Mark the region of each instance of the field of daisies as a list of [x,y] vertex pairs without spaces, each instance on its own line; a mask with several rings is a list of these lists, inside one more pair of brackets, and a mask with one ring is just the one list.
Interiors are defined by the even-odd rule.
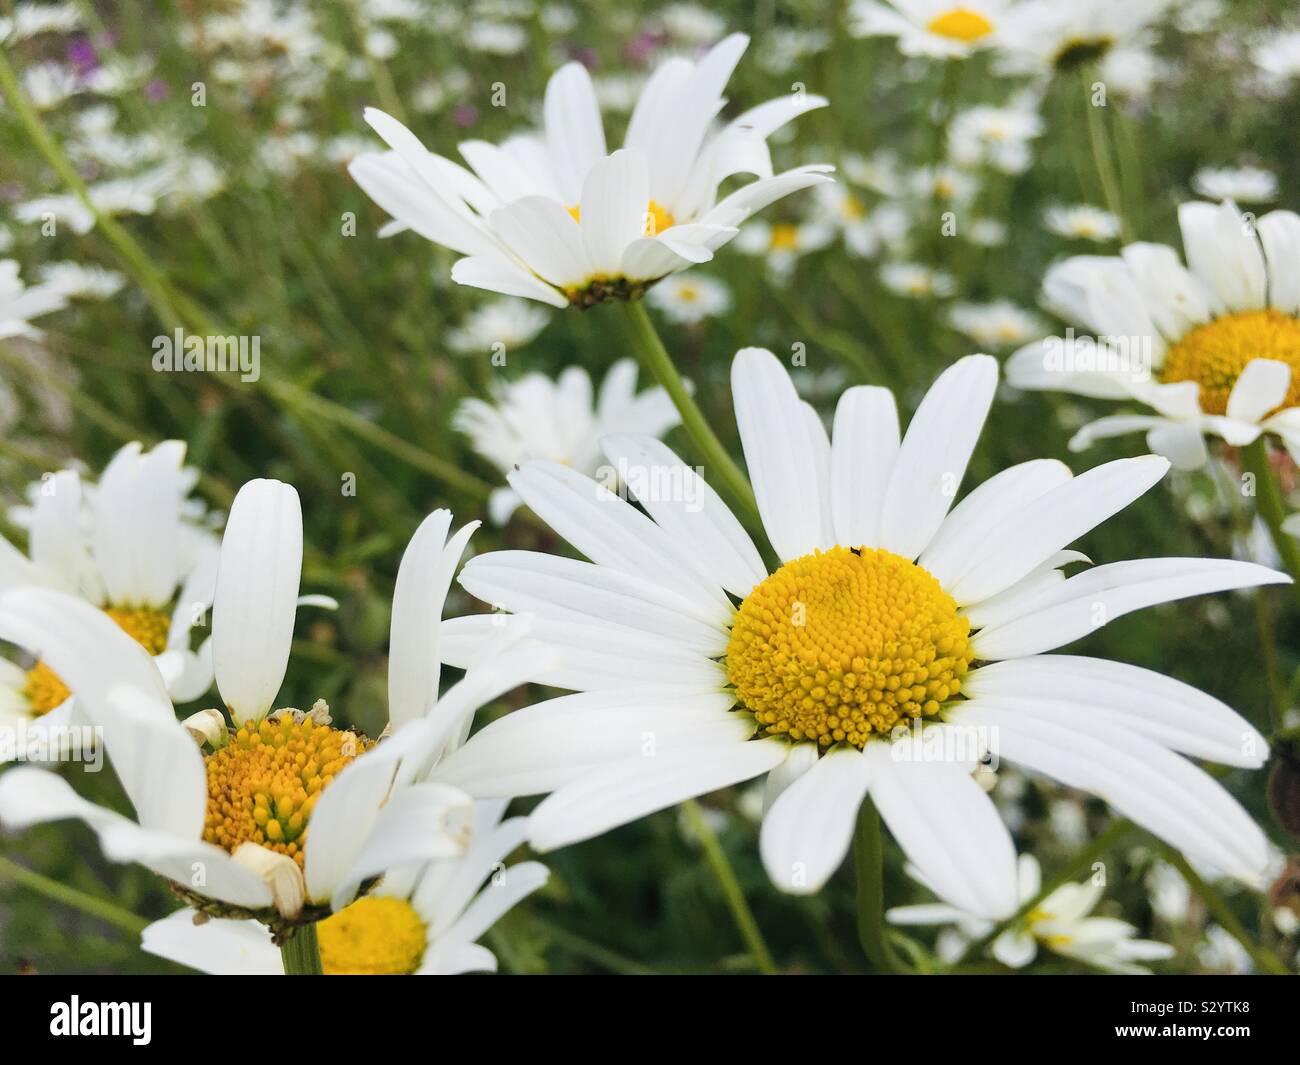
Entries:
[[0,968],[9,973],[419,974],[1296,973],[1300,943],[1300,265],[1300,5],[1258,0],[803,0],[790,4],[393,0],[0,0]]

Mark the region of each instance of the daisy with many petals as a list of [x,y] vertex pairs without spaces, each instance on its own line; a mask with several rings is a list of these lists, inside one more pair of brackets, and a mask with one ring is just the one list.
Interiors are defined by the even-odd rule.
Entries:
[[[549,459],[593,476],[603,464],[599,441],[605,434],[620,429],[658,437],[679,423],[679,416],[666,392],[657,387],[636,393],[637,367],[633,360],[623,359],[611,366],[595,396],[590,375],[580,367],[569,367],[554,380],[536,371],[494,387],[493,403],[469,397],[456,410],[452,426],[469,436],[474,449],[506,475],[530,459]],[[497,524],[505,524],[519,504],[519,497],[511,487],[495,488],[488,501],[489,516]]]
[[95,831],[108,858],[138,862],[167,879],[182,898],[204,912],[255,918],[279,929],[343,908],[385,870],[463,852],[472,822],[472,804],[462,791],[429,780],[429,771],[444,750],[459,743],[477,706],[542,668],[536,652],[517,645],[524,626],[499,631],[494,646],[514,642],[510,656],[482,658],[442,699],[438,699],[440,607],[474,523],[447,540],[451,513],[437,510],[422,523],[403,558],[394,595],[389,667],[389,725],[382,743],[333,727],[323,700],[308,710],[273,706],[287,670],[304,548],[300,504],[293,487],[263,479],[245,484],[232,506],[221,549],[213,613],[213,656],[217,686],[230,717],[213,708],[179,723],[158,672],[141,647],[100,611],[65,593],[41,588],[19,588],[0,597],[0,635],[47,661],[77,695],[80,714],[95,728],[135,813],[134,819],[82,799],[64,778],[42,769],[21,766],[0,775],[0,821],[14,829],[67,818],[81,819]]
[[[1089,916],[1102,897],[1105,886],[1094,879],[1083,883],[1066,883],[1047,895],[1018,925],[1003,932],[991,944],[991,954],[1006,966],[1019,969],[1034,961],[1040,945],[1057,954],[1106,971],[1131,975],[1150,975],[1150,970],[1138,962],[1169,959],[1175,952],[1169,944],[1136,938],[1137,928],[1119,919]],[[988,921],[943,904],[923,904],[891,908],[886,914],[887,921],[900,926],[955,924],[966,939],[979,939],[993,929]],[[1020,900],[1022,904],[1034,899],[1041,891],[1041,869],[1033,855],[1021,855],[1018,865]]]
[[[497,960],[491,951],[475,942],[509,909],[546,883],[549,872],[537,861],[504,866],[504,860],[525,838],[525,818],[501,819],[506,802],[479,802],[476,806],[472,843],[464,856],[439,859],[411,868],[388,871],[370,894],[353,902],[316,925],[324,975],[443,975],[496,970]],[[181,910],[145,928],[141,946],[149,952],[212,975],[280,975],[284,972],[281,954],[265,927],[253,920],[218,919],[196,923],[192,911]]]
[[[1300,219],[1292,211],[1275,211],[1256,219],[1245,217],[1231,204],[1183,203],[1179,215],[1187,266],[1172,247],[1148,243],[1128,244],[1118,256],[1077,256],[1052,267],[1043,282],[1044,301],[1072,327],[1066,337],[1047,338],[1019,350],[1007,363],[1008,382],[1023,389],[1062,390],[1096,398],[1139,402],[1155,413],[1106,416],[1081,429],[1070,445],[1080,450],[1100,438],[1146,430],[1148,446],[1184,468],[1199,467],[1207,457],[1204,434],[1219,436],[1235,447],[1250,444],[1263,432],[1277,433],[1294,456],[1300,457]],[[1074,337],[1076,324],[1095,335]]]
[[[122,447],[107,464],[97,484],[86,482],[70,468],[51,475],[30,489],[30,504],[10,516],[28,529],[28,556],[0,536],[0,591],[27,586],[62,590],[95,607],[147,651],[176,703],[199,698],[212,684],[212,669],[208,645],[191,650],[191,629],[205,618],[213,596],[217,557],[217,538],[195,521],[197,501],[189,497],[199,474],[184,464],[185,444],[168,440],[145,452],[137,442]],[[41,659],[24,668],[0,658],[0,726],[12,727],[39,717],[44,728],[60,726],[71,719],[74,701],[62,675]]]
[[[717,494],[658,440],[617,434],[602,441],[610,462],[622,463],[645,512],[572,470],[547,462],[529,463],[509,479],[529,507],[590,561],[524,551],[486,553],[466,564],[459,581],[482,601],[535,614],[533,634],[544,644],[577,650],[548,682],[577,692],[512,713],[486,727],[440,766],[440,778],[482,797],[550,793],[530,817],[530,842],[541,851],[577,842],[688,798],[767,774],[768,806],[761,833],[762,857],[775,885],[790,892],[815,892],[847,853],[859,804],[869,795],[905,853],[946,901],[981,917],[1013,913],[1019,901],[1012,838],[971,771],[987,751],[1103,797],[1117,810],[1186,852],[1257,883],[1271,858],[1265,836],[1221,784],[1181,755],[1258,768],[1266,757],[1266,743],[1248,723],[1219,701],[1158,673],[1106,660],[1049,653],[1136,609],[1204,593],[1288,581],[1288,577],[1248,562],[1162,557],[1106,564],[1066,577],[1061,568],[1085,559],[1067,546],[1150,489],[1169,467],[1155,455],[1112,462],[1076,477],[1057,460],[1026,461],[989,480],[952,505],[997,386],[997,362],[981,354],[959,361],[935,381],[901,439],[893,395],[881,387],[851,387],[837,404],[832,437],[771,352],[748,348],[736,355],[732,375],[738,426],[764,529],[780,564],[774,570]],[[500,618],[483,614],[446,623],[442,647],[448,662],[468,661]]]
[[[749,40],[737,33],[723,40],[697,61],[671,58],[652,73],[633,111],[623,148],[608,155],[602,118],[590,76],[582,64],[571,62],[552,75],[545,94],[543,132],[515,135],[499,145],[469,140],[458,147],[470,170],[428,150],[396,118],[369,108],[365,118],[391,150],[357,157],[348,168],[359,184],[393,219],[385,233],[408,229],[462,254],[451,275],[459,283],[562,306],[637,296],[658,279],[710,259],[752,213],[792,192],[829,180],[829,166],[808,166],[774,175],[766,138],[803,112],[826,105],[823,98],[800,93],[768,101],[716,129],[714,123],[726,103],[723,91]],[[725,180],[744,173],[757,179],[718,201],[717,190]]]
[[851,32],[860,37],[886,36],[896,38],[899,50],[905,55],[938,58],[963,58],[994,43],[1012,4],[1006,0],[890,0],[886,3],[875,0],[857,0],[850,8]]

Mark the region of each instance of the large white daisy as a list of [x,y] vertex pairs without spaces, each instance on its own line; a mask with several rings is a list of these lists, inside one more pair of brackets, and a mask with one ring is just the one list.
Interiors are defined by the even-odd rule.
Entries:
[[[394,220],[384,233],[410,229],[465,256],[454,265],[451,277],[460,283],[562,306],[633,297],[662,277],[709,259],[753,212],[790,193],[828,180],[829,166],[808,166],[774,175],[766,138],[798,115],[827,104],[824,98],[800,93],[768,101],[715,130],[714,122],[727,102],[721,93],[748,43],[748,37],[734,33],[697,61],[674,57],[655,70],[637,101],[622,149],[608,155],[600,110],[589,74],[580,63],[568,63],[551,77],[545,95],[543,132],[515,135],[499,145],[469,140],[458,147],[470,170],[427,150],[413,133],[392,117],[371,107],[364,117],[392,150],[359,156],[348,168],[359,184]],[[750,174],[757,179],[717,202],[717,189],[728,177]]]
[[[1154,409],[1155,414],[1121,414],[1102,418],[1082,428],[1070,444],[1077,451],[1102,438],[1146,430],[1148,446],[1185,469],[1202,465],[1207,457],[1204,434],[1217,435],[1236,447],[1252,443],[1263,432],[1274,432],[1300,460],[1300,294],[1300,215],[1278,210],[1257,218],[1243,216],[1232,203],[1191,202],[1181,205],[1179,215],[1187,266],[1168,245],[1131,243],[1117,256],[1075,256],[1050,269],[1043,282],[1044,303],[1071,326],[1067,335],[1034,342],[1015,353],[1007,363],[1008,382],[1023,389],[1062,390],[1096,398],[1135,401]],[[1075,324],[1094,334],[1075,337]]]
[[[208,644],[192,650],[191,629],[205,619],[213,597],[217,564],[217,537],[195,520],[202,508],[190,495],[197,480],[197,470],[184,466],[185,444],[180,441],[166,441],[145,452],[139,443],[128,444],[115,453],[96,484],[85,482],[76,470],[66,469],[48,476],[29,490],[30,505],[11,516],[28,528],[28,556],[0,536],[0,591],[26,586],[54,588],[79,597],[100,609],[149,653],[176,703],[196,699],[210,688],[213,674]],[[46,661],[37,661],[27,669],[0,658],[0,727],[40,717],[43,726],[59,726],[71,718],[73,706],[70,689]]]
[[[443,764],[439,777],[480,797],[550,793],[531,816],[530,841],[540,851],[576,842],[696,795],[769,774],[760,850],[775,885],[790,892],[815,892],[839,865],[849,845],[857,809],[868,794],[904,851],[946,901],[980,917],[1005,917],[1018,903],[1014,849],[993,804],[970,774],[987,751],[1099,796],[1175,846],[1246,881],[1258,882],[1271,858],[1265,836],[1221,784],[1181,755],[1258,768],[1267,756],[1264,739],[1228,706],[1177,681],[1134,666],[1072,655],[1045,655],[1138,608],[1219,590],[1286,582],[1287,576],[1248,562],[1159,557],[1106,564],[1066,577],[1061,567],[1086,560],[1067,546],[1148,490],[1169,467],[1159,456],[1114,461],[1076,477],[1059,461],[1037,460],[1006,469],[951,507],[997,386],[997,363],[985,354],[966,357],[944,372],[925,396],[902,439],[892,393],[878,387],[851,387],[837,405],[832,439],[771,352],[747,348],[736,355],[732,376],[738,425],[764,529],[781,564],[773,570],[720,498],[662,443],[642,437],[608,436],[605,453],[641,473],[629,486],[650,485],[642,511],[573,471],[549,462],[530,463],[510,478],[525,502],[590,561],[522,551],[487,553],[468,562],[459,580],[478,599],[535,614],[535,636],[571,654],[549,682],[578,691],[493,721]],[[446,623],[442,647],[447,661],[469,660],[500,618],[483,614]]]
[[[497,970],[494,953],[475,942],[510,908],[546,883],[548,872],[539,862],[523,862],[506,867],[503,860],[523,843],[527,829],[524,817],[501,822],[505,801],[476,803],[472,844],[464,855],[386,872],[376,889],[316,925],[324,975],[443,975]],[[141,945],[146,951],[212,975],[283,975],[283,959],[266,927],[253,920],[214,919],[196,923],[193,912],[185,908],[144,928]]]
[[496,645],[512,644],[509,656],[486,655],[440,700],[438,640],[441,605],[474,522],[447,540],[452,515],[437,510],[422,523],[403,558],[394,595],[389,665],[389,724],[381,743],[332,727],[326,705],[272,710],[288,666],[303,553],[301,510],[296,490],[275,480],[246,483],[233,503],[222,545],[213,615],[214,662],[217,685],[231,721],[214,708],[179,723],[156,670],[143,650],[102,612],[60,591],[23,587],[0,596],[0,636],[47,660],[77,695],[79,713],[101,732],[102,744],[135,811],[134,819],[82,799],[62,776],[34,767],[17,767],[0,776],[0,821],[15,829],[67,818],[82,819],[96,832],[106,855],[115,861],[136,861],[169,880],[180,897],[205,912],[258,918],[271,926],[314,919],[345,906],[385,870],[463,852],[472,823],[472,804],[462,791],[430,780],[430,769],[444,750],[461,742],[475,708],[544,668],[537,649],[518,644],[525,625],[498,630]]

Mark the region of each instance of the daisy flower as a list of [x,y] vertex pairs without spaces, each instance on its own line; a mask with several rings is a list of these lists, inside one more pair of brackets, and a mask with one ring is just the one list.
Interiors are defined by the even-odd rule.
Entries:
[[[214,536],[194,521],[196,500],[189,499],[198,472],[183,465],[185,446],[182,441],[166,441],[145,452],[138,442],[124,446],[110,459],[97,484],[85,483],[75,470],[63,469],[30,488],[31,506],[12,516],[28,529],[28,557],[0,536],[0,590],[25,587],[58,589],[94,607],[149,654],[172,699],[188,703],[208,690],[213,678],[209,646],[191,651],[191,628],[204,620],[213,599],[218,545]],[[45,727],[61,726],[71,719],[74,699],[61,674],[43,659],[26,669],[0,659],[0,724],[9,726],[39,718]]]
[[723,281],[701,274],[693,274],[689,276],[673,276],[665,279],[651,291],[647,298],[649,302],[661,311],[668,320],[681,325],[694,325],[707,318],[726,314],[732,306],[731,292]]
[[[1103,895],[1104,886],[1092,881],[1063,884],[1040,902],[1022,922],[1000,934],[991,945],[991,954],[1001,963],[1017,970],[1033,962],[1040,946],[1059,955],[1098,969],[1130,975],[1150,975],[1150,970],[1137,962],[1169,959],[1175,952],[1169,944],[1136,938],[1137,928],[1119,919],[1089,916]],[[966,939],[977,940],[992,930],[990,922],[945,904],[923,904],[888,909],[886,919],[897,926],[917,926],[955,924]],[[1018,862],[1019,897],[1022,905],[1037,896],[1041,889],[1041,867],[1032,855],[1021,855]]]
[[780,279],[789,278],[799,259],[808,254],[826,247],[835,239],[835,228],[829,224],[821,221],[768,223],[759,219],[747,226],[737,241],[737,247],[745,253],[762,257],[773,275]]
[[[1276,432],[1294,456],[1300,457],[1300,334],[1300,217],[1289,211],[1274,211],[1256,220],[1242,216],[1234,205],[1196,202],[1182,204],[1178,213],[1187,265],[1167,246],[1148,243],[1128,244],[1118,256],[1073,256],[1049,270],[1043,286],[1045,304],[1072,326],[1066,337],[1051,337],[1022,348],[1007,361],[1007,381],[1018,388],[1068,391],[1097,398],[1138,401],[1156,413],[1108,416],[1083,427],[1070,443],[1076,451],[1101,438],[1145,430],[1149,447],[1184,468],[1200,467],[1208,456],[1203,435],[1210,432],[1236,447],[1250,444],[1263,432]],[[1096,335],[1074,337],[1075,323]]]
[[1031,337],[1041,335],[1043,322],[1037,316],[1025,311],[1009,301],[997,301],[987,304],[962,303],[953,305],[947,313],[951,326],[972,340],[981,347],[1002,347],[1023,344]]
[[886,288],[897,295],[913,298],[942,298],[952,295],[956,288],[956,280],[950,273],[917,263],[896,262],[883,265],[880,271],[881,280]]
[[858,0],[850,6],[850,32],[859,37],[887,36],[896,38],[899,50],[905,55],[938,58],[965,58],[977,50],[994,43],[1012,4],[1006,0],[890,0],[887,4],[870,0]]
[[1067,239],[1086,240],[1102,243],[1118,238],[1121,230],[1119,220],[1110,212],[1090,205],[1051,206],[1044,212],[1043,221],[1048,230]]
[[[492,402],[470,397],[461,403],[452,419],[452,426],[469,437],[474,450],[507,476],[527,460],[545,458],[594,476],[602,465],[599,438],[620,427],[659,438],[681,420],[667,393],[657,386],[637,394],[637,365],[630,359],[621,359],[610,368],[595,396],[590,375],[580,367],[569,367],[554,380],[537,371],[494,386]],[[488,501],[489,518],[496,524],[505,524],[521,501],[512,487],[494,489]]]
[[1031,159],[1030,142],[1043,134],[1044,123],[1036,108],[1027,98],[1005,107],[977,106],[959,113],[953,120],[949,133],[949,153],[955,163],[962,167],[971,168],[986,165],[1001,173],[1017,175],[1028,169]]
[[459,327],[447,333],[447,346],[459,354],[492,354],[498,351],[498,345],[507,352],[527,345],[543,330],[550,319],[550,313],[522,299],[502,298],[484,304],[470,313]]
[[[550,793],[530,817],[529,842],[542,851],[578,842],[689,798],[766,775],[768,806],[761,832],[762,859],[775,885],[795,894],[818,891],[845,857],[860,803],[869,796],[905,853],[947,903],[992,920],[1014,912],[1019,900],[1012,838],[971,770],[990,753],[1097,795],[1163,839],[1247,881],[1258,882],[1271,857],[1265,835],[1224,788],[1181,754],[1257,769],[1268,755],[1264,739],[1228,706],[1173,679],[1131,665],[1050,652],[1133,610],[1208,592],[1288,581],[1285,575],[1241,561],[1159,558],[1104,564],[1066,578],[1061,568],[1085,558],[1067,546],[1154,486],[1169,466],[1156,455],[1112,462],[1075,477],[1057,460],[1035,460],[1009,468],[951,506],[998,385],[996,360],[981,354],[956,362],[931,386],[901,440],[893,396],[884,388],[854,387],[842,394],[829,435],[774,354],[754,348],[739,351],[731,370],[737,421],[762,523],[780,565],[771,572],[745,529],[699,476],[654,439],[619,433],[601,442],[610,461],[641,473],[628,484],[655,484],[641,511],[570,468],[530,462],[509,479],[526,503],[590,562],[528,551],[493,552],[471,559],[460,576],[462,587],[484,602],[535,613],[533,633],[544,646],[579,649],[548,682],[577,692],[516,711],[488,725],[440,766],[440,778],[481,798]],[[447,662],[470,661],[501,618],[481,614],[446,623],[441,647]]]
[[[476,522],[447,539],[451,514],[437,510],[420,526],[402,560],[394,596],[388,675],[389,723],[381,743],[333,726],[323,700],[307,711],[285,707],[271,712],[288,667],[304,544],[297,491],[277,480],[246,483],[233,502],[222,544],[213,610],[213,654],[216,682],[229,717],[213,708],[179,722],[157,671],[141,648],[102,612],[65,593],[39,588],[19,588],[0,597],[0,636],[47,661],[77,695],[79,714],[95,729],[135,812],[135,820],[81,798],[61,775],[26,765],[0,775],[0,821],[13,829],[75,817],[96,832],[108,858],[138,862],[164,878],[183,900],[208,915],[256,918],[279,932],[343,908],[387,869],[463,853],[472,824],[473,806],[463,792],[430,779],[430,770],[444,749],[457,745],[476,707],[521,682],[516,670],[545,671],[534,650],[520,644],[526,625],[504,630],[460,683],[438,698],[440,610],[455,568]],[[510,655],[494,654],[509,643]]]
[[1103,62],[1112,48],[1121,45],[1130,48],[1142,43],[1150,26],[1168,10],[1171,0],[1090,0],[1086,3],[1061,3],[1057,0],[1026,0],[1015,8],[1014,18],[1008,19],[997,41],[1002,68],[1008,73],[1043,74],[1077,69],[1089,63]]
[[[373,891],[319,922],[316,929],[324,975],[444,975],[497,970],[496,956],[475,941],[518,902],[547,883],[548,871],[538,861],[503,866],[504,859],[524,842],[525,818],[501,819],[506,802],[477,802],[471,844],[464,856],[438,859],[415,867],[387,871]],[[196,924],[193,912],[185,908],[143,929],[142,949],[196,970],[215,975],[283,975],[282,956],[266,927],[253,920],[215,919]]]
[[[579,62],[568,63],[551,77],[545,95],[543,132],[513,136],[499,145],[470,140],[458,146],[471,171],[427,150],[404,125],[379,110],[367,109],[366,120],[392,150],[359,156],[348,168],[356,181],[395,220],[383,229],[384,234],[410,229],[465,256],[452,267],[452,278],[459,283],[564,306],[588,306],[609,298],[633,298],[662,277],[712,258],[752,213],[792,192],[829,180],[830,166],[814,165],[774,175],[765,138],[802,113],[826,105],[825,98],[797,93],[752,108],[717,130],[712,124],[725,105],[723,90],[749,41],[743,34],[729,35],[696,62],[674,57],[657,68],[642,91],[631,117],[623,149],[608,155],[601,115],[590,75]],[[719,184],[739,173],[757,178],[717,202]]]
[[26,285],[19,276],[19,264],[13,259],[2,259],[0,263],[0,340],[15,337],[38,339],[42,334],[40,330],[30,324],[30,320],[63,308],[66,304],[66,292],[57,285],[45,283],[31,286]]
[[1252,166],[1233,168],[1203,168],[1192,177],[1192,188],[1197,194],[1213,200],[1228,200],[1247,203],[1264,203],[1276,200],[1278,193],[1277,176],[1273,172]]
[[1290,80],[1300,76],[1300,30],[1288,30],[1274,33],[1260,41],[1252,51],[1251,56],[1257,68],[1278,88],[1283,88]]

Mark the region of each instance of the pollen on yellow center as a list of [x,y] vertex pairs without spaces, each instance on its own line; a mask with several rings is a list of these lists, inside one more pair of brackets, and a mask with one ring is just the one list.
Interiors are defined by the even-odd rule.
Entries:
[[323,971],[327,975],[403,975],[415,973],[422,961],[427,943],[427,927],[408,901],[386,896],[365,896],[317,924],[318,942]]
[[958,7],[939,14],[927,24],[928,31],[937,35],[967,43],[972,43],[990,34],[994,29],[993,25],[984,15],[967,8]]
[[787,223],[780,223],[772,226],[770,241],[771,251],[797,250],[799,244],[799,230],[796,225]]
[[969,643],[970,624],[933,576],[921,567],[884,549],[836,547],[788,562],[753,589],[737,610],[724,665],[739,704],[753,713],[763,733],[828,745],[844,741],[862,749],[872,735],[888,734],[895,726],[938,714],[944,703],[958,694],[974,654]]
[[[642,233],[646,236],[652,236],[661,233],[676,224],[673,215],[665,208],[652,199],[647,204]],[[575,222],[581,222],[581,206],[575,205],[566,209]]]
[[1167,352],[1160,379],[1165,382],[1194,381],[1198,384],[1201,409],[1207,413],[1225,415],[1230,393],[1241,373],[1252,359],[1263,358],[1284,362],[1292,368],[1291,382],[1281,407],[1300,406],[1300,320],[1273,309],[1235,313],[1213,320],[1192,330]]
[[203,839],[233,853],[243,842],[252,842],[292,858],[302,867],[309,819],[322,791],[346,765],[371,745],[363,736],[314,723],[309,716],[296,721],[294,714],[286,712],[274,719],[243,723],[226,745],[205,756],[208,796]]
[[[170,615],[153,607],[115,608],[106,608],[105,613],[124,631],[139,643],[153,657],[166,650],[170,624]],[[26,675],[23,691],[33,716],[43,716],[61,705],[72,694],[60,677],[43,661],[39,661]]]

